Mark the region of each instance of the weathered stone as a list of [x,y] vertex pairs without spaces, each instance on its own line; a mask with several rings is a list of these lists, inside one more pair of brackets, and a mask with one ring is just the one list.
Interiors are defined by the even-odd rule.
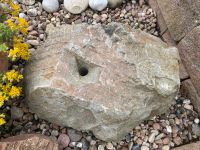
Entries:
[[0,73],[3,73],[7,71],[8,69],[8,61],[7,54],[2,52],[0,52]]
[[188,144],[178,147],[177,147],[171,150],[200,150],[200,142],[195,142],[197,143]]
[[200,26],[194,28],[191,32],[187,34],[187,36],[179,42],[178,46],[180,53],[181,58],[186,69],[190,77],[193,84],[197,91],[198,95],[200,95]]
[[180,41],[186,34],[200,23],[200,0],[157,0],[158,5],[162,13],[164,19],[172,37],[175,41]]
[[185,80],[189,78],[189,75],[186,70],[182,62],[183,61],[180,61],[179,70],[180,74],[179,72],[180,78],[181,81]]
[[120,140],[128,132],[142,121],[155,115],[165,112],[172,103],[173,99],[176,95],[179,88],[179,71],[178,62],[179,56],[176,48],[168,46],[158,38],[138,30],[134,30],[130,27],[115,23],[105,26],[96,25],[90,26],[83,24],[62,26],[58,28],[49,29],[48,38],[44,44],[35,52],[26,68],[27,102],[31,110],[38,114],[40,117],[64,126],[69,126],[79,130],[92,130],[97,137],[103,140]]
[[50,138],[37,134],[28,134],[24,135],[20,135],[12,137],[6,138],[8,139],[1,140],[0,145],[0,150],[59,150],[58,145],[54,140],[53,142]]

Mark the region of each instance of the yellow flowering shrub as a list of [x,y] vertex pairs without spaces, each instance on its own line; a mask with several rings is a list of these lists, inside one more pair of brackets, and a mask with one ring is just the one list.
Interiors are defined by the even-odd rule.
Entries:
[[0,125],[2,125],[6,123],[4,117],[5,119],[5,115],[4,114],[0,114]]
[[19,82],[23,77],[23,76],[14,70],[10,70],[12,71],[7,72],[4,74],[2,79],[4,80],[2,81],[6,81],[6,80],[11,83],[15,81]]
[[[11,62],[20,61],[18,60],[26,61],[28,60],[30,56],[27,43],[24,42],[24,39],[26,39],[28,23],[22,18],[17,17],[15,16],[19,13],[20,7],[11,0],[0,0],[0,52],[4,52],[8,54],[9,55],[7,55]],[[18,72],[17,70],[13,69],[12,69],[3,74],[3,73],[0,72],[0,126],[5,124],[6,123],[5,119],[6,117],[4,113],[3,114],[1,108],[5,105],[6,101],[19,97],[21,95],[22,89],[18,84],[23,78],[23,75]]]

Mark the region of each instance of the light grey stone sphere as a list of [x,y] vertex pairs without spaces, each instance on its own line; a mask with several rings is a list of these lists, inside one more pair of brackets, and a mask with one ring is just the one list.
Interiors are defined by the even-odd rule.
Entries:
[[43,0],[42,5],[43,9],[48,12],[51,13],[56,12],[57,11],[59,7],[59,3],[58,0]]
[[79,14],[85,10],[85,8],[86,10],[89,4],[89,0],[64,0],[64,6],[66,10],[73,14]]
[[108,0],[89,0],[89,6],[94,10],[101,11],[106,8],[108,4]]

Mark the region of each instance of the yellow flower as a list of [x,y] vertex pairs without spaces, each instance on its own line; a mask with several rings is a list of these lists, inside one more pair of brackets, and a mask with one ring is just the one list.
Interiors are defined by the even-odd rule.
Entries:
[[27,21],[22,18],[14,17],[12,19],[8,19],[7,22],[8,27],[12,30],[14,31],[18,31],[25,35],[26,33],[27,35],[27,29],[28,25]]
[[0,0],[1,3],[6,3],[4,4],[8,5],[9,8],[6,8],[13,14],[11,15],[16,16],[19,12],[20,8],[19,5],[16,4],[11,1],[13,0]]
[[15,61],[17,57],[18,59],[19,55],[19,51],[21,51],[17,48],[13,48],[15,49],[10,49],[8,57],[12,59],[12,61]]
[[0,118],[5,118],[5,115],[4,114],[0,114]]
[[13,49],[10,49],[8,57],[12,59],[13,61],[17,58],[20,58],[27,61],[29,59],[30,55],[29,51],[28,50],[28,45],[26,43],[22,43],[17,41],[18,42],[14,43]]
[[12,15],[15,16],[19,13],[19,9],[20,9],[19,5],[12,3],[14,2],[9,2],[11,3],[9,4],[12,10],[10,11],[12,11]]
[[16,24],[14,24],[12,19],[8,19],[7,21],[7,25],[10,29],[14,31],[15,30],[17,30],[17,28]]
[[19,27],[21,33],[23,34],[27,34],[27,29],[25,29],[29,26],[28,25],[27,21],[22,18],[17,18],[18,23],[18,27]]
[[3,94],[0,94],[0,107],[2,107],[4,103],[7,99],[5,95],[4,97]]
[[20,87],[12,86],[10,92],[7,94],[12,98],[14,98],[20,96],[20,94],[22,90]]
[[5,75],[3,77],[4,82],[6,80],[8,80],[10,82],[17,81],[18,82],[24,77],[16,71],[15,70],[11,70],[11,71],[5,73]]
[[4,120],[5,116],[4,114],[0,114],[0,125],[2,125],[6,123],[5,118]]
[[1,95],[6,94],[10,91],[11,85],[11,83],[7,83],[6,85],[2,85],[1,88],[1,89],[3,93],[0,93]]
[[19,43],[23,40],[22,39],[21,37],[13,36],[13,43]]
[[0,125],[4,125],[6,122],[4,118],[0,118]]

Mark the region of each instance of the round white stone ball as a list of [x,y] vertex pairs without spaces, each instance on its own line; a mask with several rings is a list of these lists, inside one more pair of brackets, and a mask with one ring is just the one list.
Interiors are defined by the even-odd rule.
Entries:
[[94,10],[101,11],[106,8],[108,4],[108,0],[89,0],[89,6]]
[[66,10],[73,14],[79,14],[85,10],[85,8],[86,10],[89,4],[89,0],[64,0],[64,6]]
[[56,12],[57,11],[59,7],[59,3],[58,0],[43,0],[42,2],[42,6],[44,10],[50,13]]

